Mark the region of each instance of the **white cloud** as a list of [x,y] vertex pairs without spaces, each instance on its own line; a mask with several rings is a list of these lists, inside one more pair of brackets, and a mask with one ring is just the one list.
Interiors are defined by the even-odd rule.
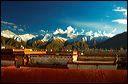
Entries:
[[115,11],[120,12],[124,12],[123,13],[127,18],[127,9],[125,9],[122,7],[117,7],[117,8],[113,10]]
[[10,27],[11,25],[14,29],[18,29],[17,28],[16,24],[10,22],[2,21],[1,20],[1,24],[8,25],[9,28],[12,28]]
[[67,34],[70,34],[75,32],[73,27],[72,26],[68,26],[67,29]]
[[54,35],[59,34],[67,34],[67,37],[74,38],[78,35],[74,34],[75,33],[75,29],[71,26],[68,26],[66,30],[64,32],[64,30],[60,28],[58,29],[54,32],[53,33]]
[[112,29],[114,27],[109,24],[102,22],[90,22],[76,21],[70,21],[69,23],[73,25],[74,25],[79,28],[84,28],[82,29],[87,28],[85,29],[89,28],[87,29],[91,28],[95,29],[95,27],[98,31],[99,30],[105,29],[103,30],[108,31]]
[[53,33],[54,35],[59,34],[64,34],[66,32],[64,30],[59,28],[60,29],[58,29]]
[[[122,12],[126,18],[127,16],[127,9],[126,9],[122,7],[118,7],[115,9],[113,10],[117,12]],[[116,22],[120,24],[127,24],[127,18],[125,19],[117,19],[112,21],[112,22]]]
[[44,30],[40,30],[42,32],[46,32]]
[[24,30],[23,29],[19,29],[17,30],[23,32]]
[[16,25],[13,23],[9,22],[1,21],[1,24],[12,25]]
[[16,27],[18,26],[13,26],[14,29],[18,28]]
[[72,26],[68,26],[67,29],[66,31],[65,29],[65,33],[67,33],[67,37],[70,37],[72,39],[76,37],[78,35],[74,34],[75,32],[74,28]]
[[116,22],[120,24],[127,24],[127,19],[116,19],[118,20],[114,20],[111,22]]
[[[67,37],[70,37],[72,39],[78,36],[79,35],[83,35],[90,36],[91,40],[93,37],[98,37],[102,36],[113,37],[114,35],[115,34],[111,34],[114,33],[116,30],[116,28],[113,28],[112,32],[110,33],[107,33],[104,31],[105,32],[99,31],[96,32],[90,31],[85,32],[85,30],[83,28],[81,32],[79,32],[77,31],[76,33],[76,29],[72,28],[74,27],[68,26],[66,30],[64,30],[60,28],[56,30],[53,34],[55,35],[58,34],[67,34]],[[104,27],[108,28],[111,26],[106,26]],[[74,32],[75,32],[75,33],[74,34]]]
[[66,30],[64,32],[64,30],[60,28],[58,29],[53,33],[54,35],[58,34],[62,34],[66,33],[68,35],[75,32],[74,28],[72,26],[68,26]]

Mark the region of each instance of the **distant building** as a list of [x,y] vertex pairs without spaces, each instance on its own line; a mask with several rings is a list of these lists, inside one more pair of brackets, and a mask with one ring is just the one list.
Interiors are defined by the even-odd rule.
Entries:
[[[18,67],[28,65],[39,64],[37,65],[42,64],[46,64],[61,65],[67,65],[67,63],[73,61],[77,61],[77,55],[78,57],[77,52],[78,51],[68,52],[65,51],[61,52],[57,52],[53,51],[49,52],[44,50],[45,51],[34,51],[31,49],[9,49],[12,51],[8,51],[7,49],[1,49],[4,51],[2,55],[2,57],[6,57],[7,53],[5,52],[9,52],[12,53],[7,55],[10,56],[11,59],[13,57],[14,62],[15,60],[15,65]],[[6,60],[9,60],[7,57]]]
[[[62,65],[67,66],[70,70],[70,68],[85,69],[116,69],[117,65],[118,64],[116,64],[118,60],[116,56],[116,58],[112,57],[111,58],[107,56],[108,58],[105,57],[105,58],[101,56],[95,56],[91,55],[93,56],[84,55],[84,54],[79,52],[75,50],[71,52],[65,51],[62,52],[62,51],[57,52],[53,51],[49,51],[43,50],[39,51],[30,49],[1,49],[2,53],[1,51],[1,60],[14,60],[15,62],[15,66],[19,67],[22,66],[27,66],[32,65],[30,66],[37,65]],[[81,57],[83,58],[88,60],[82,61],[78,59]]]

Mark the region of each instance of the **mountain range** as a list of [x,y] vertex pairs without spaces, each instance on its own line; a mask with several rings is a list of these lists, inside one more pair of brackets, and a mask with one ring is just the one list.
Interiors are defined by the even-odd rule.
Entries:
[[84,34],[78,34],[78,31],[76,35],[74,32],[74,29],[70,26],[67,27],[67,30],[58,29],[54,32],[50,33],[51,32],[47,32],[43,30],[42,31],[44,32],[36,34],[34,34],[27,31],[24,26],[20,25],[18,26],[15,24],[7,22],[2,21],[1,24],[1,45],[4,46],[20,47],[33,48],[47,49],[45,48],[53,49],[53,48],[58,50],[61,49],[84,49],[89,47],[90,48],[95,48],[93,47],[102,48],[117,48],[126,46],[127,40],[127,32],[125,32],[121,34],[111,37],[109,35],[95,32],[93,35],[92,32],[87,32]]
[[10,46],[20,48],[22,46],[29,48],[33,48],[46,49],[53,49],[57,50],[64,49],[84,49],[90,47],[88,48],[93,48],[95,43],[97,48],[108,48],[106,49],[115,48],[126,47],[127,45],[127,32],[122,33],[115,36],[111,38],[105,37],[99,37],[90,39],[90,37],[88,36],[83,35],[79,35],[76,37],[72,39],[68,37],[67,36],[66,34],[50,35],[51,34],[40,35],[36,35],[28,34],[18,35],[13,32],[9,30],[3,30],[1,33],[1,45],[3,46],[7,46],[5,47]]
[[68,44],[80,41],[84,41],[85,43],[85,41],[89,43],[90,47],[92,45],[94,41],[97,41],[95,42],[100,43],[108,39],[110,37],[104,37],[106,36],[102,37],[99,37],[95,38],[97,37],[92,38],[89,36],[83,35],[79,35],[73,38],[68,37],[66,34],[55,34],[57,35],[52,34],[48,34],[42,35],[44,34],[39,35],[27,34],[18,35],[13,32],[9,30],[5,30],[1,31],[1,36],[8,38],[11,38],[19,42],[23,41],[26,42],[27,45],[31,46],[33,42],[39,41],[42,42],[50,42],[54,40],[59,39],[61,41],[66,43],[66,44],[70,43]]

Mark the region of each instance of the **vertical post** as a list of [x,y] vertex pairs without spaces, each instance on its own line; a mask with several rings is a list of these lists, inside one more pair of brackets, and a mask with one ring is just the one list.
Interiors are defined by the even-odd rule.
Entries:
[[96,66],[96,69],[98,69],[98,63]]
[[78,63],[77,65],[77,70],[78,68]]
[[118,66],[118,61],[119,59],[117,54],[116,53],[116,58],[114,63],[116,64],[116,70]]
[[21,56],[20,55],[16,55],[15,60],[15,66],[18,68],[20,68],[20,66],[23,62],[22,63],[23,60]]
[[72,55],[73,59],[73,63],[75,61],[77,61],[77,57],[78,57],[77,51],[73,51],[73,57]]

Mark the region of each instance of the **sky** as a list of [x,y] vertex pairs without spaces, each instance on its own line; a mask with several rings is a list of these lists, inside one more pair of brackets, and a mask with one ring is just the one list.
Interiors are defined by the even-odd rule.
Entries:
[[[54,34],[63,33],[68,33],[72,32],[74,34],[95,34],[95,36],[102,35],[107,35],[111,36],[127,31],[127,1],[2,1],[1,4],[1,23],[6,24],[15,24],[14,28],[19,28],[17,31],[33,33],[34,34],[40,34],[46,32],[50,32]],[[25,28],[21,28],[17,27],[22,25]]]

